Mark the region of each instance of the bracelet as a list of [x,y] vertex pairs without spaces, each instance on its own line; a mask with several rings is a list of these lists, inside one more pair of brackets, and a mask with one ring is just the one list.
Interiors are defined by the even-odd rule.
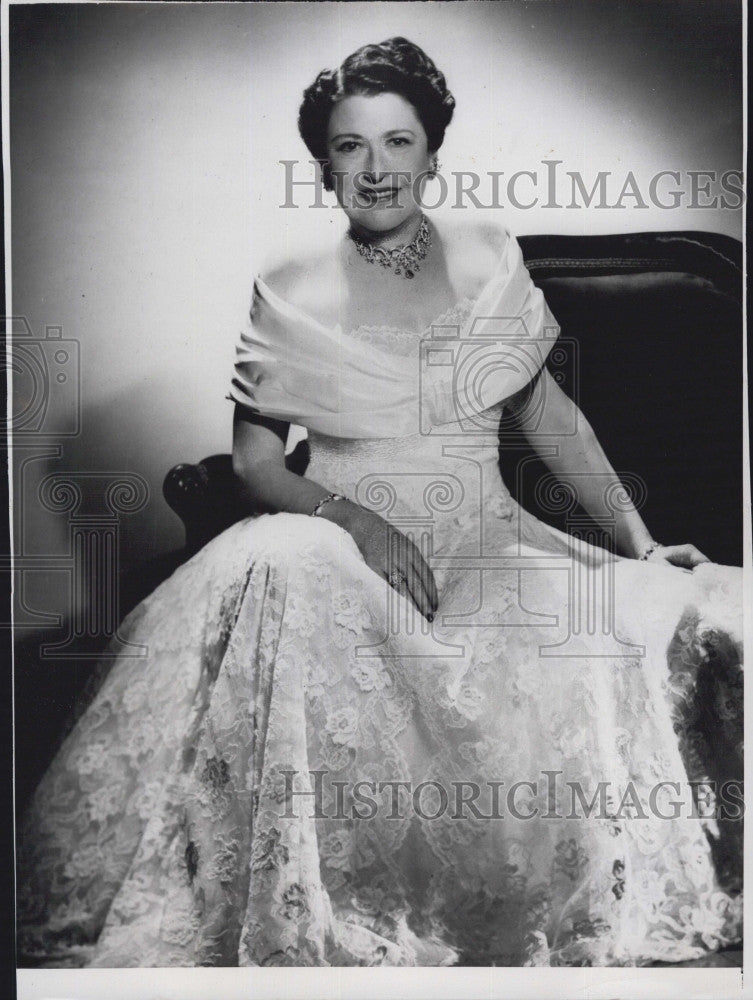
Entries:
[[319,502],[311,512],[310,516],[318,516],[322,507],[328,503],[337,500],[347,500],[350,498],[338,493],[330,493]]
[[657,549],[662,547],[662,544],[660,542],[652,541],[651,545],[649,546],[639,558],[639,560],[643,561],[647,560],[652,553]]

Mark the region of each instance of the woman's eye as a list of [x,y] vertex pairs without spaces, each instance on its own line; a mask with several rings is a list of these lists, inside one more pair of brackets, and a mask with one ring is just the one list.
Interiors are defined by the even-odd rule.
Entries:
[[346,141],[339,145],[337,148],[339,152],[348,153],[354,151],[357,147],[357,143],[353,141]]
[[401,146],[408,145],[410,140],[405,137],[394,137],[390,140],[394,145]]

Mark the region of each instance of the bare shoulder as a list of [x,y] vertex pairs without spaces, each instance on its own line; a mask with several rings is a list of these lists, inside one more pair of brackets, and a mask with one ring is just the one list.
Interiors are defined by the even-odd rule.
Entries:
[[443,220],[436,228],[442,242],[450,274],[456,287],[468,289],[467,294],[472,296],[479,292],[492,276],[499,265],[500,259],[511,237],[509,231],[501,225],[483,221],[468,221],[464,220],[447,222]]
[[333,291],[340,287],[339,274],[339,264],[336,254],[329,250],[320,250],[304,253],[275,263],[262,270],[261,277],[265,284],[278,296],[290,304],[320,319],[327,319],[335,306]]

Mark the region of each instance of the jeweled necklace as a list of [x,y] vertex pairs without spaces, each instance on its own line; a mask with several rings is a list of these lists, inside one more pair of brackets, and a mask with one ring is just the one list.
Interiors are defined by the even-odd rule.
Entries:
[[380,247],[375,247],[360,240],[352,231],[348,233],[358,252],[368,263],[377,263],[384,267],[392,268],[395,274],[409,279],[413,278],[415,273],[420,270],[420,263],[426,256],[432,244],[430,229],[426,217],[422,216],[421,224],[413,241],[406,245],[388,250]]

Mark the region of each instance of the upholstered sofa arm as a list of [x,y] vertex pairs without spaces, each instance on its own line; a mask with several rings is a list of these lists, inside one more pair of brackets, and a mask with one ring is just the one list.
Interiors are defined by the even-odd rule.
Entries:
[[[195,464],[181,463],[169,470],[163,483],[163,494],[167,503],[183,522],[185,529],[187,555],[197,551],[217,534],[241,518],[253,514],[242,494],[241,484],[232,467],[232,458],[229,453],[210,456]],[[286,468],[302,475],[308,463],[309,450],[308,441],[302,440],[286,458]]]

